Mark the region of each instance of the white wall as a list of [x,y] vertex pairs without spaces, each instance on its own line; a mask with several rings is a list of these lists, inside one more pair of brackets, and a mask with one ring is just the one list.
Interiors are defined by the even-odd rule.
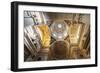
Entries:
[[[10,52],[11,54],[10,50],[11,52],[10,47],[10,27],[11,29],[10,24],[11,19],[10,8],[10,2],[15,0],[1,0],[0,1],[0,73],[11,73],[10,69],[9,71],[10,67]],[[100,8],[100,0],[24,0],[25,1],[38,2],[53,3],[69,4],[73,4],[84,5],[97,5],[99,10]],[[99,73],[100,71],[100,66],[96,67],[86,68],[82,68],[66,69],[54,70],[36,71],[36,73],[42,72],[40,73],[44,73],[48,72],[46,73],[52,73],[50,72],[54,73],[57,72],[62,73],[60,72],[67,73],[65,72],[70,73],[85,73],[89,72],[88,73],[92,72]],[[98,46],[98,51],[100,52],[100,46]],[[99,35],[98,33],[98,37],[100,37],[100,33]],[[30,73],[33,73],[33,71],[30,71]],[[99,21],[98,24],[100,23],[100,20],[97,21]],[[100,13],[100,9],[99,11],[98,13]],[[100,38],[98,39],[100,42]],[[100,14],[97,15],[100,16]],[[99,16],[98,20],[100,18]],[[100,25],[97,26],[100,27]],[[100,29],[97,30],[100,31]],[[100,53],[98,55],[100,56]],[[22,0],[20,0],[22,1],[24,1]],[[100,61],[100,58],[99,59],[99,60]],[[17,1],[19,0],[16,0]]]

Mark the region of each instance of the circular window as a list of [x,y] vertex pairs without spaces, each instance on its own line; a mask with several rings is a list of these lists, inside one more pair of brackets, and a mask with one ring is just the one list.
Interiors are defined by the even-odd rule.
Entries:
[[67,37],[68,33],[67,34],[68,28],[66,23],[63,22],[65,21],[55,21],[54,23],[53,21],[53,25],[52,23],[50,28],[51,30],[51,36],[57,40],[63,40]]

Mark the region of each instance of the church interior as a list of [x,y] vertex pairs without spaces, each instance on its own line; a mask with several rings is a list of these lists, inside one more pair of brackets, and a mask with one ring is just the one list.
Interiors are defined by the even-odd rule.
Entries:
[[91,57],[90,53],[91,55],[90,49],[91,51],[90,44],[90,14],[80,13],[72,13],[50,12],[32,11],[24,11],[24,45],[24,60],[25,62],[38,61],[44,61],[61,60],[68,60],[83,59],[87,59]]

